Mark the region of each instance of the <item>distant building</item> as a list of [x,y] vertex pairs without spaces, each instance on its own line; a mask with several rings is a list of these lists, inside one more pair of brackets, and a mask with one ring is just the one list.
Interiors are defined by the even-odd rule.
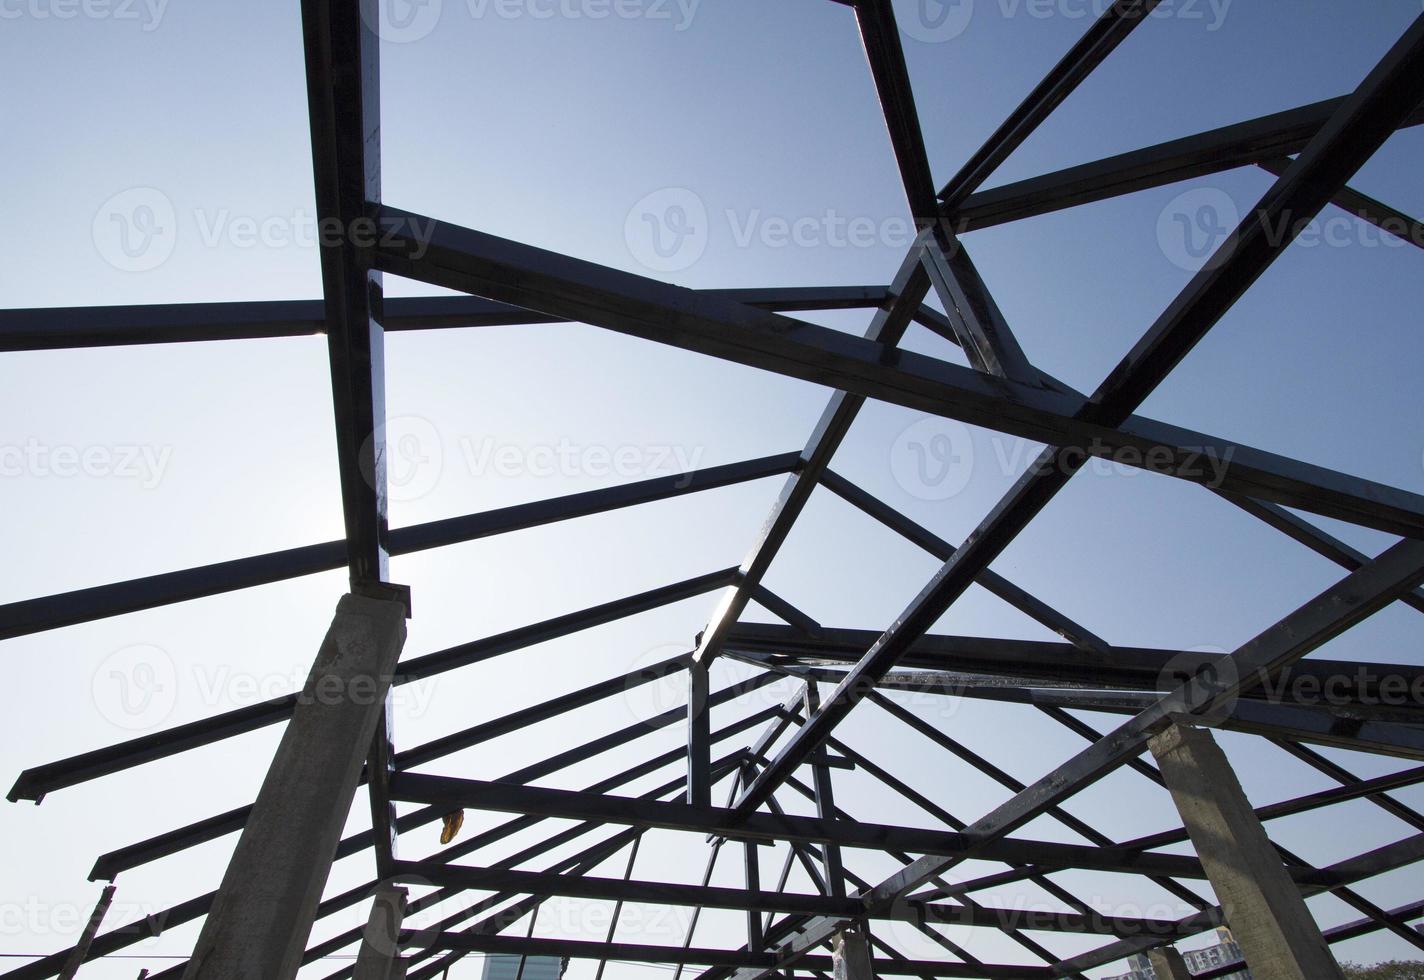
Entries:
[[[1205,948],[1181,953],[1189,972],[1194,975],[1207,972],[1233,963],[1241,963],[1241,969],[1221,976],[1221,980],[1252,980],[1252,973],[1245,964],[1242,954],[1229,929],[1222,927],[1217,930],[1217,944]],[[1138,954],[1128,959],[1129,972],[1106,980],[1158,980],[1145,954]]]
[[483,980],[534,980],[560,980],[567,965],[567,958],[545,956],[525,956],[522,975],[520,971],[521,956],[517,955],[501,954],[487,954],[484,958]]
[[1128,972],[1110,977],[1105,980],[1144,980],[1152,975],[1147,969],[1145,956],[1137,955],[1128,958]]
[[1132,956],[1128,960],[1129,972],[1107,979],[1110,980],[1157,980],[1145,953]]

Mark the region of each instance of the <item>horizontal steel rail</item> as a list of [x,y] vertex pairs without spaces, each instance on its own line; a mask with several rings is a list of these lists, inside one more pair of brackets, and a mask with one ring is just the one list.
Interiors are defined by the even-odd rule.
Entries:
[[[345,564],[345,545],[338,540],[195,568],[0,605],[0,640],[338,569]],[[788,453],[566,495],[392,530],[389,535],[390,555],[404,555],[666,499],[788,473],[797,463],[797,453]]]
[[[323,300],[296,300],[94,307],[0,309],[0,352],[310,336],[326,331]],[[385,298],[383,326],[389,332],[567,322],[515,306],[469,296],[431,296]],[[886,301],[886,289],[879,286],[833,286],[709,290],[705,292],[762,309],[783,312],[873,308]]]

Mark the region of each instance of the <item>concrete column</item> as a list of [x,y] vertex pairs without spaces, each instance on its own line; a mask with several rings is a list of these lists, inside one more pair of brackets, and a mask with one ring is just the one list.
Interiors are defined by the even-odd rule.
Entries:
[[846,927],[833,938],[833,966],[834,980],[875,980],[872,967],[872,961],[868,939],[864,924],[857,923]]
[[398,940],[408,897],[407,889],[387,884],[380,887],[374,898],[353,974],[353,980],[394,980],[393,971],[400,962]]
[[1180,953],[1173,946],[1150,950],[1147,954],[1149,961],[1157,980],[1192,980],[1192,975],[1189,971]]
[[405,637],[409,592],[398,586],[374,586],[342,597],[234,852],[183,977],[187,980],[291,980],[296,976],[316,911]]
[[1342,975],[1301,895],[1263,829],[1223,752],[1207,730],[1174,724],[1148,743],[1244,957],[1257,980],[1341,980]]

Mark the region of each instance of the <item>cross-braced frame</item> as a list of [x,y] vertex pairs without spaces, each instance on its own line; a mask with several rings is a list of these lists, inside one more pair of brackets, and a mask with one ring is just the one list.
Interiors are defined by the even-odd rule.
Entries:
[[[391,208],[381,202],[378,38],[371,1],[303,0],[308,89],[318,218],[371,233],[322,243],[323,301],[6,311],[0,315],[0,350],[26,350],[325,334],[328,343],[345,539],[0,606],[3,639],[346,567],[355,593],[389,596],[388,558],[766,478],[785,481],[760,534],[741,564],[401,662],[392,683],[407,684],[688,598],[721,593],[710,620],[686,653],[419,745],[401,745],[381,712],[363,771],[373,828],[338,841],[333,857],[375,856],[371,882],[320,902],[318,918],[358,906],[392,884],[429,886],[405,911],[452,910],[433,927],[398,933],[408,977],[435,977],[471,951],[631,960],[699,968],[701,980],[829,973],[828,947],[848,928],[867,926],[877,973],[926,977],[1068,976],[1204,932],[1230,918],[1189,883],[1213,878],[1208,861],[1162,850],[1190,839],[1191,829],[1116,841],[1061,805],[1118,768],[1165,786],[1164,770],[1143,756],[1162,731],[1179,724],[1249,733],[1318,771],[1339,786],[1255,810],[1262,822],[1364,799],[1415,830],[1413,835],[1323,869],[1277,846],[1284,872],[1303,896],[1328,892],[1359,912],[1360,919],[1325,931],[1326,943],[1384,930],[1424,950],[1410,920],[1424,913],[1424,899],[1384,910],[1353,889],[1356,883],[1424,860],[1424,815],[1388,794],[1424,781],[1424,767],[1363,779],[1310,746],[1424,760],[1424,704],[1381,707],[1367,676],[1424,678],[1424,669],[1401,663],[1348,665],[1306,655],[1395,601],[1424,613],[1424,497],[1135,414],[1142,403],[1322,209],[1335,206],[1420,244],[1419,223],[1346,183],[1395,130],[1424,122],[1424,18],[1420,18],[1350,94],[985,191],[979,187],[1151,12],[1154,0],[1114,2],[943,189],[934,186],[890,0],[841,0],[857,21],[918,238],[886,287],[688,290]],[[801,450],[392,530],[386,520],[383,333],[570,320],[834,388],[834,394]],[[989,568],[1094,454],[1202,486],[1344,569],[1342,579],[1232,653],[1220,655],[1115,646]],[[1270,190],[1093,393],[1081,393],[1034,367],[959,239],[982,228],[1247,165],[1275,175]],[[1040,442],[1048,446],[963,543],[947,542],[830,468],[862,405],[873,399]],[[942,566],[883,633],[820,624],[766,587],[765,577],[817,488],[829,491],[932,555]],[[729,948],[647,945],[534,937],[511,929],[553,897],[745,911],[747,943]],[[658,680],[687,675],[687,704],[571,746],[533,765],[481,780],[416,772],[445,757]],[[886,695],[899,690],[1029,705],[1082,741],[1081,752],[1038,778],[1023,782]],[[948,812],[835,734],[838,724],[864,700],[1010,792],[1004,804],[974,820]],[[290,719],[297,693],[25,770],[9,797],[28,800]],[[1180,920],[1105,915],[1052,878],[1071,868],[1141,877],[1196,910]],[[1054,642],[947,636],[930,629],[976,583],[1063,638]],[[218,892],[210,892],[6,974],[45,978],[208,914]],[[105,879],[243,829],[254,808],[244,806],[99,856],[91,877]],[[638,844],[650,828],[707,837],[707,870],[701,882],[672,884],[635,877]],[[650,732],[684,727],[686,744],[574,792],[534,784]],[[937,830],[873,823],[834,795],[835,770],[856,768],[944,824]],[[464,807],[513,816],[416,861],[397,856],[397,837]],[[1042,965],[987,964],[935,926],[997,930]],[[1340,704],[1295,703],[1264,683],[1284,676],[1355,679]],[[1402,538],[1376,558],[1360,553],[1293,511],[1346,521]],[[1049,913],[981,905],[975,893],[1028,881],[1072,910]],[[714,729],[711,711],[790,678],[798,684],[789,699]],[[576,823],[491,865],[458,861],[552,818]],[[968,367],[897,349],[913,323],[961,347]],[[907,923],[944,951],[941,959],[910,959],[876,933],[885,921]],[[827,308],[872,311],[864,337],[849,336],[788,315]],[[459,298],[384,299],[385,273],[467,293]],[[1034,940],[1034,931],[1100,936],[1099,948],[1064,960]],[[857,875],[846,853],[859,848],[890,856],[901,870],[879,882]],[[744,845],[744,887],[709,884],[727,843]],[[1028,823],[1046,815],[1089,843],[1064,845],[1017,836]],[[748,680],[714,690],[709,668],[720,657],[756,668]],[[762,881],[757,844],[787,845],[779,881]],[[355,929],[305,949],[307,964],[362,942]],[[1004,871],[965,880],[947,874],[968,860],[1002,863]],[[786,890],[794,864],[816,885],[816,895]],[[816,816],[790,814],[780,801],[791,793],[810,801]],[[622,878],[588,874],[627,850]],[[1122,716],[1110,732],[1083,722],[1082,712]],[[662,773],[668,780],[634,797],[616,791]],[[786,625],[742,621],[754,601]],[[1194,463],[1204,454],[1226,462],[1209,480]],[[541,856],[580,845],[551,864]]]

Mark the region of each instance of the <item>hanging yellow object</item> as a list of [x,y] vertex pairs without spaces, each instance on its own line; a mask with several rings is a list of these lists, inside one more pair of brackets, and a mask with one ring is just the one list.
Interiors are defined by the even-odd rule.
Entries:
[[443,818],[443,823],[440,838],[441,845],[446,845],[452,842],[458,834],[463,824],[465,812],[461,809],[447,814]]

